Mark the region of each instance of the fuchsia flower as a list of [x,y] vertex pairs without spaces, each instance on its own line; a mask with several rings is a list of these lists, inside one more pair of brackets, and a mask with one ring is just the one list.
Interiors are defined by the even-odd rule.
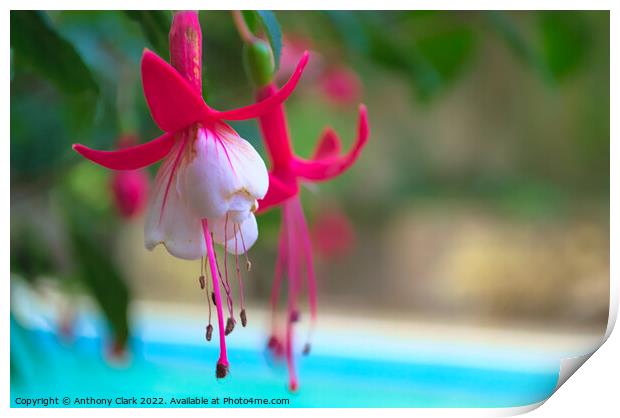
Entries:
[[313,236],[316,247],[320,254],[329,259],[342,257],[348,254],[355,244],[356,237],[355,232],[351,223],[344,213],[340,210],[335,208],[329,208],[320,212],[314,224],[313,231]]
[[[329,180],[341,174],[355,162],[368,139],[369,131],[366,107],[360,104],[359,113],[358,135],[355,144],[347,154],[341,155],[341,143],[335,132],[329,128],[324,131],[314,156],[309,160],[301,159],[293,154],[283,105],[279,105],[259,118],[261,131],[271,160],[271,169],[269,173],[269,188],[265,197],[259,200],[259,212],[277,206],[282,206],[283,218],[271,297],[272,313],[272,332],[267,346],[276,356],[285,355],[289,371],[289,386],[292,391],[297,390],[298,384],[293,353],[294,347],[294,324],[299,318],[298,299],[304,277],[307,285],[311,318],[309,339],[303,350],[305,354],[309,353],[310,345],[309,341],[315,325],[317,313],[316,280],[313,265],[312,248],[308,229],[299,197],[299,181],[316,182]],[[278,321],[278,303],[282,278],[286,274],[288,281],[288,303],[285,330],[281,330]],[[258,90],[257,99],[259,103],[277,95],[277,87],[272,83]]]
[[344,66],[328,69],[321,75],[320,84],[322,91],[329,100],[337,104],[347,104],[352,103],[358,100],[361,94],[361,83],[356,73],[352,70]]
[[[141,214],[146,204],[148,195],[149,181],[147,174],[142,170],[116,171],[112,177],[111,186],[116,206],[119,212],[124,218],[131,219]],[[123,149],[137,144],[138,142],[136,137],[132,135],[124,135],[119,140],[119,149]]]
[[[216,369],[216,377],[224,377],[228,370],[225,335],[232,331],[235,323],[226,256],[228,252],[235,255],[241,298],[241,319],[244,326],[246,321],[237,255],[246,252],[257,239],[258,231],[254,213],[258,207],[257,200],[263,198],[268,188],[268,175],[264,163],[252,146],[223,121],[255,118],[273,111],[292,93],[308,60],[308,53],[304,54],[293,75],[284,87],[257,103],[231,111],[218,111],[208,106],[202,98],[202,37],[197,12],[186,11],[175,14],[170,32],[170,45],[171,65],[152,52],[145,49],[141,65],[144,94],[155,123],[166,133],[151,142],[111,152],[93,150],[79,144],[73,146],[76,151],[91,161],[114,170],[135,170],[164,160],[157,175],[154,191],[150,199],[145,227],[145,245],[149,250],[162,243],[172,256],[190,260],[201,259],[201,273],[208,265],[212,282],[212,298],[217,308],[220,343],[220,355]],[[222,278],[213,247],[213,240],[225,247],[225,279]],[[229,315],[225,329],[219,280],[226,292]],[[209,293],[209,287],[202,273],[199,280],[202,289]],[[206,334],[210,341],[213,328],[209,321]]]

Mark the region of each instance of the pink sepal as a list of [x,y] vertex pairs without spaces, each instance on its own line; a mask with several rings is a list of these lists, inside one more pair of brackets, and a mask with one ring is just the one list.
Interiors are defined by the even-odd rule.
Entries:
[[241,120],[259,117],[273,110],[274,107],[279,105],[285,101],[294,90],[298,82],[301,77],[309,59],[309,54],[306,50],[300,60],[295,71],[285,85],[271,96],[259,102],[237,109],[226,111],[218,111],[210,108],[210,116],[217,119],[234,120]]
[[269,187],[267,193],[264,198],[258,201],[258,209],[257,213],[262,213],[274,206],[278,205],[295,195],[299,192],[299,188],[294,178],[289,181],[282,180],[272,173],[269,173]]
[[327,128],[323,133],[312,158],[312,160],[318,160],[333,157],[339,155],[341,151],[342,146],[340,141],[337,135],[331,128]]
[[72,148],[77,152],[87,159],[107,168],[115,170],[133,170],[145,167],[155,163],[164,158],[170,151],[174,143],[174,135],[170,133],[165,134],[147,143],[129,147],[114,151],[102,151],[92,149],[80,144],[73,144]]
[[141,69],[144,94],[152,116],[158,127],[167,132],[175,132],[185,128],[194,123],[202,121],[208,118],[209,110],[203,99],[179,73],[167,62],[151,51],[145,50],[142,59]]
[[171,65],[151,51],[145,50],[142,60],[142,78],[144,94],[153,118],[157,125],[164,131],[173,132],[183,129],[197,122],[222,119],[227,120],[242,120],[258,117],[271,111],[287,99],[294,90],[309,59],[309,52],[304,53],[295,71],[287,83],[273,95],[262,101],[242,108],[226,111],[220,111],[210,108],[185,79]]
[[355,143],[348,154],[341,156],[337,155],[311,160],[294,159],[291,163],[291,168],[296,175],[307,180],[318,181],[325,181],[337,176],[350,167],[358,158],[362,149],[368,140],[369,130],[366,107],[360,104],[358,131],[358,135]]

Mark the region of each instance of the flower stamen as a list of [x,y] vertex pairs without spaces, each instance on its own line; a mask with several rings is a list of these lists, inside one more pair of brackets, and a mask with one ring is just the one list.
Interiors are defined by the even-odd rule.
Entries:
[[[208,305],[208,325],[206,329],[206,337],[207,341],[211,341],[213,329],[212,322],[212,314],[211,299],[214,299],[214,293],[209,291],[209,284],[206,280],[204,288]],[[201,271],[207,271],[207,260],[201,257]],[[204,281],[204,276],[200,276],[203,277]],[[202,286],[202,281],[201,284]]]
[[228,265],[227,261],[228,247],[228,212],[225,217],[224,234],[224,266],[225,274],[224,287],[226,292],[229,315],[226,326],[226,335],[230,334],[234,329],[236,322],[234,318],[233,302],[231,289],[228,277]]
[[239,233],[241,240],[244,255],[246,259],[246,269],[249,273],[250,272],[252,267],[252,264],[249,258],[247,249],[246,248],[243,236],[242,230],[239,226]]
[[301,241],[306,269],[307,286],[310,309],[310,323],[307,337],[307,341],[304,347],[303,354],[306,355],[310,353],[310,349],[316,325],[317,313],[317,291],[316,280],[313,263],[312,248],[311,241],[309,236],[307,223],[299,199],[292,199],[293,211],[296,217],[299,232],[301,236]]
[[200,268],[201,268],[201,272],[199,278],[199,282],[201,290],[203,290],[205,289],[205,285],[204,266],[204,257],[201,257]]
[[239,288],[240,298],[240,316],[242,325],[244,328],[247,324],[247,319],[244,302],[244,292],[243,281],[241,275],[239,264],[238,250],[238,246],[237,231],[241,234],[241,229],[236,222],[233,226],[233,230],[235,238],[235,265]]

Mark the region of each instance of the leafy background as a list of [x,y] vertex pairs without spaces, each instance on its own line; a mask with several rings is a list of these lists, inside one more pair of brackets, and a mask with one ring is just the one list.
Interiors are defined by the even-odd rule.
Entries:
[[[348,216],[358,237],[349,254],[335,260],[318,257],[322,308],[372,315],[426,316],[473,321],[526,321],[538,325],[603,328],[607,317],[609,246],[609,12],[357,12],[339,11],[245,13],[247,21],[262,27],[275,49],[282,72],[287,70],[285,56],[295,40],[303,40],[313,51],[312,62],[325,68],[346,67],[356,73],[362,85],[361,98],[369,108],[373,138],[358,164],[343,177],[316,190],[303,191],[303,200],[311,225],[325,208],[338,208]],[[110,193],[110,173],[84,161],[71,151],[71,144],[79,141],[95,148],[112,149],[122,133],[137,133],[144,142],[158,135],[140,91],[139,60],[145,46],[168,58],[167,36],[172,14],[167,11],[92,12],[12,11],[11,22],[11,280],[25,280],[36,288],[49,283],[68,295],[90,295],[107,319],[112,339],[122,345],[131,333],[130,307],[133,299],[203,303],[195,282],[199,265],[172,259],[162,249],[149,254],[142,246],[141,221],[128,222],[119,218]],[[204,96],[216,108],[231,108],[253,101],[252,88],[243,71],[240,41],[228,12],[208,11],[199,13],[203,30]],[[302,155],[309,156],[324,125],[331,124],[348,144],[354,133],[357,104],[334,104],[322,94],[311,67],[287,107],[295,148]],[[265,308],[275,255],[279,216],[275,211],[260,218],[261,240],[252,251],[255,266],[247,287],[251,303]],[[234,124],[237,130],[263,152],[255,121]]]

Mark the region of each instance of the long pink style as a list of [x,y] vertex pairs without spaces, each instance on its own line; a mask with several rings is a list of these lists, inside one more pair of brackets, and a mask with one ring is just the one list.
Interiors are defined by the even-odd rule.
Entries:
[[221,295],[218,278],[218,272],[212,240],[207,219],[202,219],[202,225],[205,242],[207,249],[207,256],[213,285],[213,289],[216,301],[220,350],[220,355],[217,363],[216,372],[216,376],[219,378],[225,377],[228,371],[229,364],[227,356],[224,327],[224,316],[221,301]]

